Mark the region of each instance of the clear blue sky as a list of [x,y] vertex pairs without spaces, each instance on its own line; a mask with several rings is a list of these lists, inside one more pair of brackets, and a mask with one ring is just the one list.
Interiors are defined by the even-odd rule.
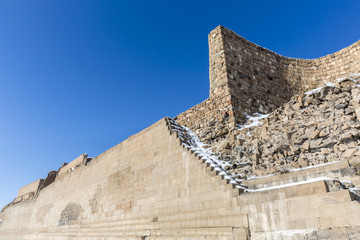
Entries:
[[208,95],[208,33],[218,25],[222,25],[233,30],[245,38],[271,50],[290,57],[315,58],[334,52],[360,39],[360,0],[294,1],[151,1],[61,0],[0,0],[0,206],[4,205],[16,197],[19,188],[39,178],[45,178],[49,170],[57,170],[63,162],[68,162],[84,152],[94,157],[165,116],[173,117],[206,99]]

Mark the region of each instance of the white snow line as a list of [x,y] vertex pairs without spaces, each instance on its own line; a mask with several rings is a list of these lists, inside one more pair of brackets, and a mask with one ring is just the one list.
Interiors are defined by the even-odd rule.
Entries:
[[230,164],[221,161],[212,153],[210,149],[204,148],[205,144],[201,142],[195,133],[186,127],[179,124],[175,121],[171,119],[169,119],[171,129],[176,132],[181,140],[182,144],[184,147],[197,153],[198,157],[201,157],[205,162],[210,164],[210,166],[214,167],[214,170],[219,171],[219,175],[223,175],[225,179],[230,180],[230,183],[235,184],[237,188],[241,188],[246,189],[238,183],[234,177],[225,170],[225,166]]
[[353,77],[360,77],[360,73],[354,73],[349,75],[351,79],[352,76]]
[[[354,82],[356,82],[356,80],[351,77],[359,77],[360,75],[360,73],[353,73],[355,74],[351,74],[347,77],[339,78],[334,81],[336,82],[324,82],[325,85],[329,87],[336,87],[334,86],[338,83],[340,83],[346,80],[350,80]],[[320,92],[323,87],[318,87],[320,88],[316,88],[309,91],[305,92],[306,95],[310,95],[315,93]]]
[[325,85],[329,87],[335,87],[335,83],[329,82],[325,82]]
[[343,184],[345,183],[352,184],[352,181],[344,180],[339,181]]
[[323,87],[318,87],[320,88],[313,89],[307,92],[305,92],[305,95],[309,95],[320,92],[321,91]]
[[270,114],[267,114],[255,113],[252,115],[258,115],[256,116],[252,116],[245,114],[245,116],[247,119],[246,123],[243,125],[237,125],[239,126],[239,130],[241,130],[258,126],[260,126],[263,122],[259,121],[262,119],[266,118],[270,116]]
[[[330,162],[316,165],[312,166],[305,167],[301,168],[290,169],[287,171],[291,172],[300,171],[313,168],[322,167],[322,166],[334,164],[339,162],[341,161],[332,161],[334,162]],[[268,174],[270,175],[258,176],[252,176],[246,179],[249,180],[254,179],[265,178],[270,177],[276,175],[274,174]]]
[[354,197],[354,199],[355,201],[359,201],[360,195],[359,196],[360,189],[356,187],[351,188],[347,189],[354,195],[357,197]]
[[254,189],[248,189],[244,191],[248,192],[259,192],[271,190],[283,188],[293,186],[305,184],[320,181],[333,180],[332,178],[326,177],[321,177],[317,178],[314,178],[309,180],[292,183],[285,184],[271,187],[264,188],[258,189],[252,190]]
[[351,77],[359,77],[360,75],[360,73],[353,73],[355,74],[351,74],[347,77],[340,78],[336,79],[334,83],[330,82],[328,82],[324,83],[328,86],[334,87],[336,83],[340,83],[346,80],[350,80],[354,82],[357,81]]
[[310,166],[309,166],[301,168],[291,169],[287,171],[292,172],[303,170],[314,168],[323,166],[328,165],[334,164],[339,162],[341,161],[334,161],[326,163]]
[[254,175],[250,177],[247,178],[247,180],[256,179],[265,178],[270,177],[276,175],[274,174],[270,174],[268,175],[260,176],[256,176]]

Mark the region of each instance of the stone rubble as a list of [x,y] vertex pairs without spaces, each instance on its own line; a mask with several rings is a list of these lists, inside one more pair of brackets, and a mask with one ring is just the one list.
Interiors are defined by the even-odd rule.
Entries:
[[300,168],[341,160],[347,160],[356,165],[360,162],[360,150],[359,146],[360,140],[360,77],[344,78],[335,84],[328,84],[315,91],[292,97],[290,101],[277,109],[266,118],[261,119],[262,123],[256,126],[246,128],[242,127],[233,130],[229,136],[212,143],[212,151],[218,153],[219,159],[229,162],[228,171],[240,179],[256,176],[287,172],[289,169]]

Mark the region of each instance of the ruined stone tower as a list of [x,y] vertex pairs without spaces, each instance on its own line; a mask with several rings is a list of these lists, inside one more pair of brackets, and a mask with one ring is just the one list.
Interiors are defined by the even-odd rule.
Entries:
[[17,197],[1,210],[0,217],[0,239],[42,239],[46,240],[77,239],[234,239],[360,239],[360,191],[357,187],[360,183],[360,41],[336,53],[312,60],[286,58],[250,42],[220,25],[209,34],[210,95],[208,99],[172,119],[164,118],[93,159],[83,154],[57,171],[51,171],[45,179],[40,179],[20,189]]

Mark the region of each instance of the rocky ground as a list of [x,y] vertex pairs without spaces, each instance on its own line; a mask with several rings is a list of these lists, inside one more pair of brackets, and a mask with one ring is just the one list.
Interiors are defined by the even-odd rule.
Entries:
[[248,117],[247,123],[238,127],[230,136],[212,144],[212,151],[217,153],[219,159],[227,163],[227,171],[242,179],[255,175],[259,176],[269,174],[286,172],[290,169],[304,167],[342,160],[349,160],[353,162],[360,162],[360,75],[355,75],[348,78],[340,79],[333,83],[325,83],[323,87],[318,88],[301,95],[296,95],[287,103],[268,115],[254,114]]

